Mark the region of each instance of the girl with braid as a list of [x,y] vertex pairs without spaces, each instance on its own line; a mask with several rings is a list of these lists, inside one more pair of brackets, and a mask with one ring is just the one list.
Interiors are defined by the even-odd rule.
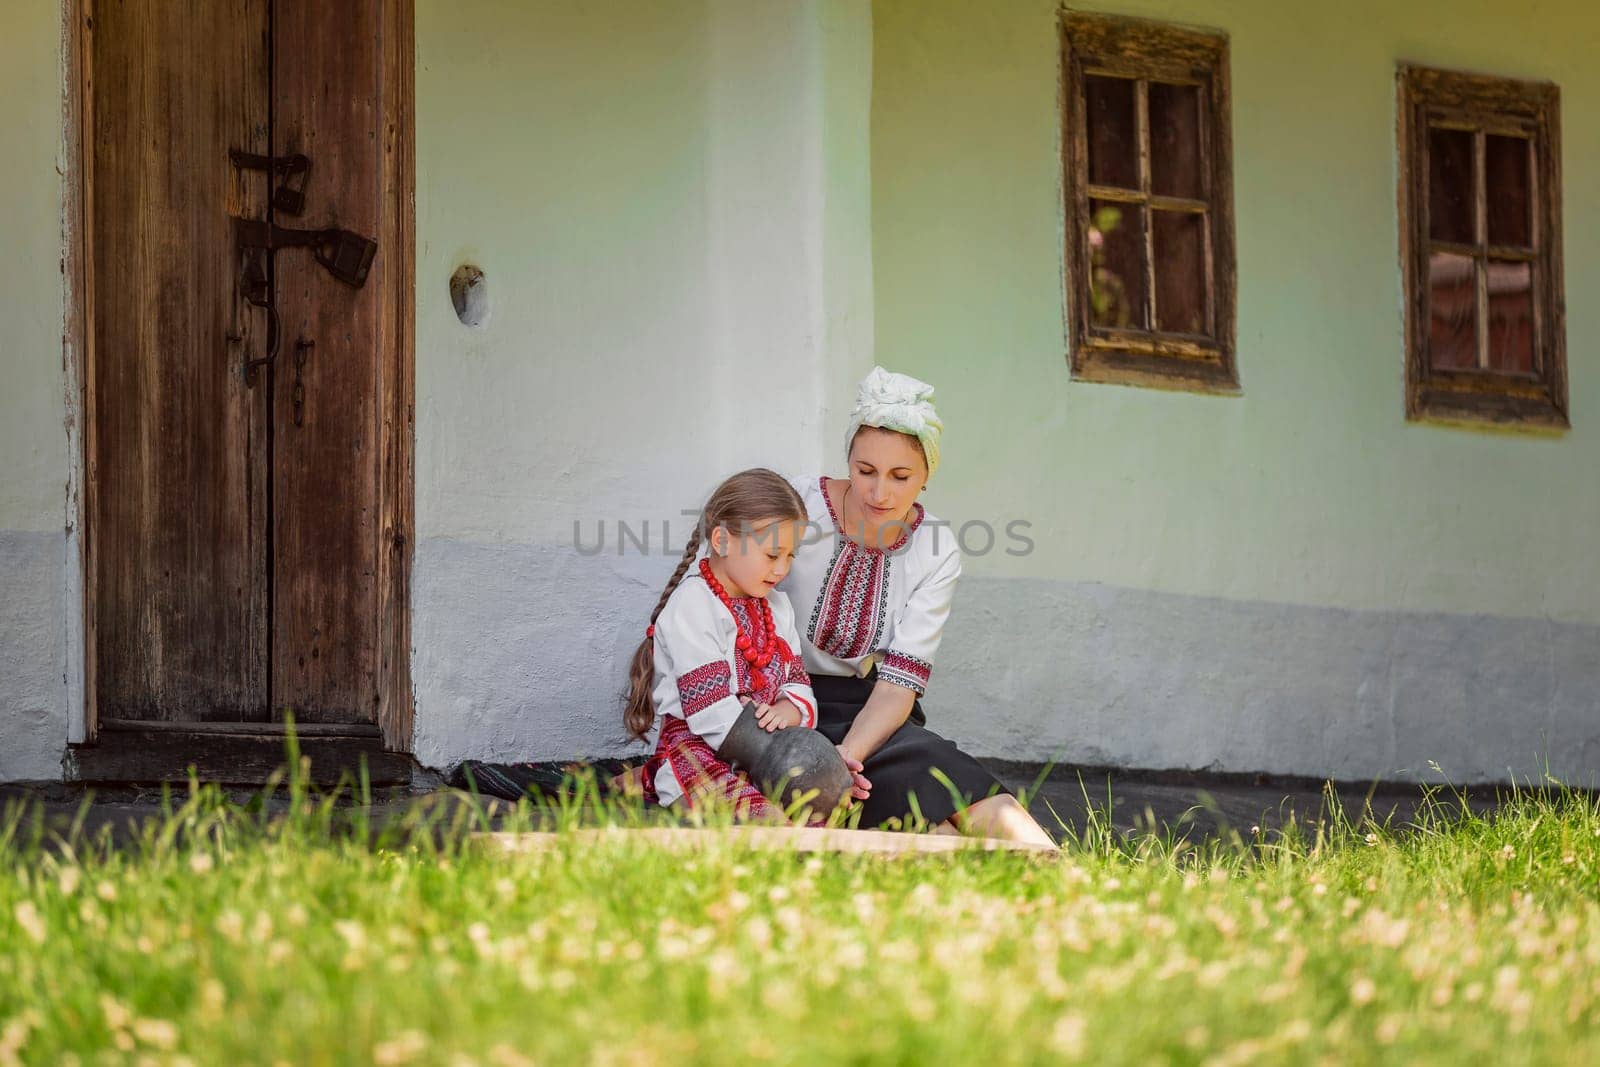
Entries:
[[[817,726],[817,702],[800,656],[801,643],[788,597],[774,588],[788,573],[807,520],[807,507],[795,489],[777,473],[759,468],[736,473],[721,484],[706,503],[679,564],[652,613],[646,636],[633,657],[624,721],[629,731],[654,749],[641,774],[646,798],[662,805],[694,807],[710,800],[731,804],[738,819],[781,821],[783,812],[716,753],[747,701],[758,704],[758,723],[767,731]],[[855,797],[864,798],[869,790],[857,761]]]

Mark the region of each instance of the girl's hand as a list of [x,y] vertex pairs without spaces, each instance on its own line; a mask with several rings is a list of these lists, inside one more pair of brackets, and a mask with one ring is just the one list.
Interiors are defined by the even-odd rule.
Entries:
[[800,725],[805,720],[798,707],[786,698],[781,698],[771,705],[757,705],[757,723],[769,733],[775,731]]
[[853,781],[851,795],[856,800],[865,800],[870,796],[871,782],[863,775],[863,763],[849,754],[840,744],[836,746],[852,775]]

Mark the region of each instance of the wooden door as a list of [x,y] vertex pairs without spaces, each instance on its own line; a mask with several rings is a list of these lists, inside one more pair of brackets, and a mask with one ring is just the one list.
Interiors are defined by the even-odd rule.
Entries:
[[92,93],[88,94],[86,154],[92,178],[88,209],[94,252],[90,271],[92,404],[88,464],[92,627],[98,709],[101,719],[267,720],[266,396],[246,386],[240,362],[264,343],[261,323],[242,298],[230,216],[254,213],[266,199],[266,176],[237,171],[228,161],[231,146],[264,153],[268,143],[267,0],[222,4],[99,2],[92,15]]
[[[409,199],[409,3],[391,0],[94,0],[84,17],[84,144],[88,358],[86,368],[91,722],[272,723],[291,710],[298,722],[329,724],[381,723],[391,747],[406,747],[410,728],[405,646],[406,546],[410,504]],[[340,227],[376,239],[379,248],[364,286],[341,282],[304,247],[254,253],[239,246],[236,217],[304,231]],[[312,160],[300,216],[273,206],[274,174],[236,167],[229,150],[282,158],[300,152]],[[268,355],[269,312],[246,301],[240,286],[253,257],[270,276],[278,339],[274,361],[247,375],[245,366]]]

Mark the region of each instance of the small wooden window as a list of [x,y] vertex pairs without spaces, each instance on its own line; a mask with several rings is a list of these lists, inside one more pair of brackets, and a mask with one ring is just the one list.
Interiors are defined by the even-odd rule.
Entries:
[[1407,416],[1411,419],[1564,428],[1568,426],[1560,239],[1559,94],[1554,85],[1403,66],[1398,73],[1401,249],[1407,297]]
[[1062,19],[1064,185],[1067,217],[1065,257],[1072,375],[1080,379],[1235,394],[1239,385],[1234,356],[1235,284],[1229,121],[1227,38],[1147,21],[1068,13]]

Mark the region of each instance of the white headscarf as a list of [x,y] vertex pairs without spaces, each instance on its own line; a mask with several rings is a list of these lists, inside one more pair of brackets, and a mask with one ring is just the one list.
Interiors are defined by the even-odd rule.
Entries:
[[939,465],[940,441],[943,425],[932,403],[934,390],[931,385],[906,375],[890,372],[877,365],[858,385],[856,404],[851,414],[846,443],[848,449],[862,426],[876,427],[915,436],[919,441],[926,459],[930,478]]

